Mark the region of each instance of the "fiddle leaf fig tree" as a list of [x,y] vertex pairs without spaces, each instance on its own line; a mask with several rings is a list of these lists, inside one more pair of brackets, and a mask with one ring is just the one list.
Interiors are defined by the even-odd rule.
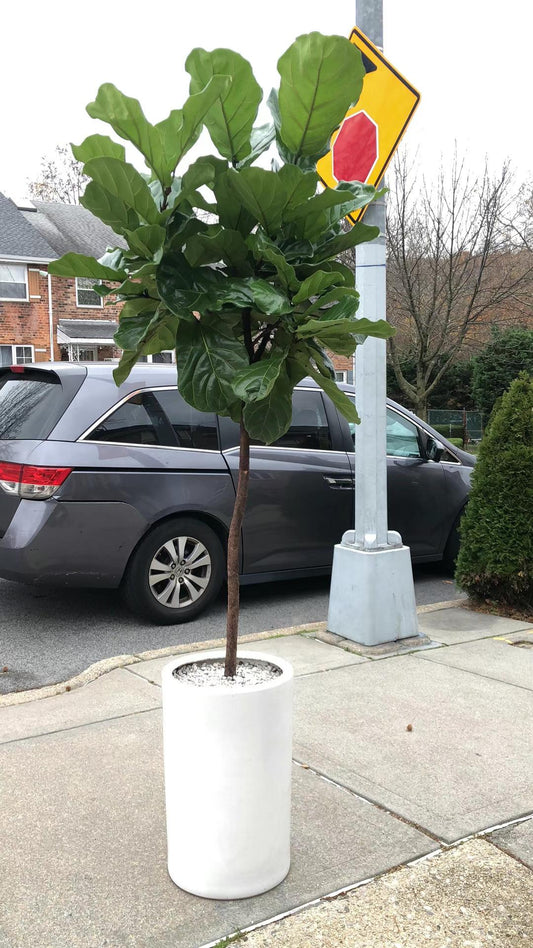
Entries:
[[[237,492],[227,546],[228,611],[225,675],[235,675],[239,601],[239,546],[248,488],[250,438],[272,444],[290,427],[292,391],[300,380],[310,375],[351,422],[359,421],[353,403],[335,384],[333,367],[326,350],[349,357],[368,335],[384,338],[393,332],[385,322],[357,319],[358,297],[352,272],[335,259],[340,251],[377,237],[378,229],[357,222],[347,234],[341,226],[346,215],[376,198],[374,188],[357,182],[340,182],[336,188],[320,189],[315,163],[329,149],[331,135],[360,94],[365,71],[359,51],[345,38],[314,33],[299,37],[279,59],[280,87],[269,96],[272,125],[254,125],[262,95],[249,63],[232,50],[193,50],[186,61],[191,93],[184,105],[154,126],[147,121],[138,102],[106,83],[87,110],[140,152],[148,168],[144,174],[126,160],[124,147],[105,135],[92,135],[72,150],[91,180],[80,202],[115,231],[122,240],[99,260],[70,253],[49,266],[55,275],[93,277],[103,297],[112,291],[123,304],[115,340],[124,353],[114,375],[119,385],[140,357],[175,347],[180,394],[196,409],[229,416],[240,425],[240,460]],[[178,166],[206,126],[217,154],[201,156],[181,171]],[[255,163],[275,141],[278,153],[269,170]]]

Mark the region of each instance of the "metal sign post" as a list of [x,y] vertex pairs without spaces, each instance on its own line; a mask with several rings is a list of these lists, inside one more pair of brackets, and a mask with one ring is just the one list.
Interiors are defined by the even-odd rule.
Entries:
[[[409,548],[403,545],[400,535],[387,528],[386,410],[386,340],[369,338],[356,351],[355,365],[356,405],[362,421],[355,432],[355,529],[345,533],[340,544],[335,546],[327,627],[332,632],[365,645],[374,645],[418,635],[418,629],[413,580]],[[359,245],[356,252],[356,284],[360,294],[359,315],[374,320],[386,318],[386,280],[385,205],[382,199],[369,207],[365,215],[365,223],[379,225],[381,235],[371,243]],[[382,15],[378,3],[362,4],[365,15],[357,23],[379,44],[382,40]]]

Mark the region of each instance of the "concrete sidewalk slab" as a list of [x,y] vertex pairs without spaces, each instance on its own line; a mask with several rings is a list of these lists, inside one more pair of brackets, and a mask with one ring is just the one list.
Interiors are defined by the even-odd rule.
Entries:
[[[533,869],[533,818],[529,820],[510,826],[501,829],[491,834],[490,838],[495,844],[521,861],[531,869]],[[533,942],[533,928],[532,926],[531,939]]]
[[[422,660],[444,664],[472,672],[481,676],[510,684],[533,691],[533,649],[522,649],[499,636],[499,638],[485,639],[449,646],[416,655]],[[517,637],[523,633],[516,633]]]
[[460,606],[418,614],[419,631],[435,641],[450,645],[482,638],[508,634],[525,629],[533,629],[533,625],[520,621],[478,612]]
[[533,693],[435,662],[421,661],[420,654],[383,660],[297,679],[295,693],[295,754],[296,759],[450,842],[533,811],[533,791],[531,765],[533,757],[533,735],[530,728],[519,725],[531,721],[533,713]]
[[[258,652],[267,652],[272,655],[288,660],[293,665],[295,676],[304,675],[333,668],[362,663],[367,659],[324,643],[306,635],[298,634],[242,644],[242,649]],[[160,686],[162,668],[172,660],[171,654],[127,667],[132,673]]]
[[161,712],[155,710],[4,745],[0,750],[3,797],[1,839],[4,854],[9,854],[9,872],[0,873],[3,943],[10,948],[90,948],[136,946],[155,948],[192,948],[300,905],[308,901],[434,850],[435,842],[413,828],[300,767],[294,768],[292,869],[286,880],[268,894],[251,899],[227,902],[200,899],[178,889],[167,876],[161,740]]
[[435,948],[525,948],[531,944],[533,929],[533,873],[484,840],[473,840],[412,867],[403,868],[332,902],[325,902],[247,935],[242,948],[310,948],[317,945],[326,948],[420,948],[425,945]]
[[161,705],[161,693],[159,689],[120,667],[90,682],[84,687],[32,702],[0,708],[0,744],[66,729],[78,727],[85,724],[154,709]]

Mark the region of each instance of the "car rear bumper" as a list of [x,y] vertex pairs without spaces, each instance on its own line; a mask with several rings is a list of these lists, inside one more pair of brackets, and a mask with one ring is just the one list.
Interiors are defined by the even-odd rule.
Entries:
[[131,552],[148,527],[136,508],[122,503],[94,503],[22,500],[0,542],[0,577],[30,584],[47,584],[59,586],[117,587],[120,583]]

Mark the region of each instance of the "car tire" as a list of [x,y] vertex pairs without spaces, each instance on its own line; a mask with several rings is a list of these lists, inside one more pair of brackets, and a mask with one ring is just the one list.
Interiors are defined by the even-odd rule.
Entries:
[[158,624],[179,624],[189,621],[199,615],[216,597],[221,587],[225,572],[225,557],[222,543],[213,529],[200,520],[178,517],[161,524],[146,535],[134,553],[127,570],[123,584],[123,595],[130,610]]
[[449,575],[454,575],[456,562],[460,547],[460,542],[459,525],[463,512],[463,510],[457,517],[450,532],[444,551],[442,560],[444,568]]

